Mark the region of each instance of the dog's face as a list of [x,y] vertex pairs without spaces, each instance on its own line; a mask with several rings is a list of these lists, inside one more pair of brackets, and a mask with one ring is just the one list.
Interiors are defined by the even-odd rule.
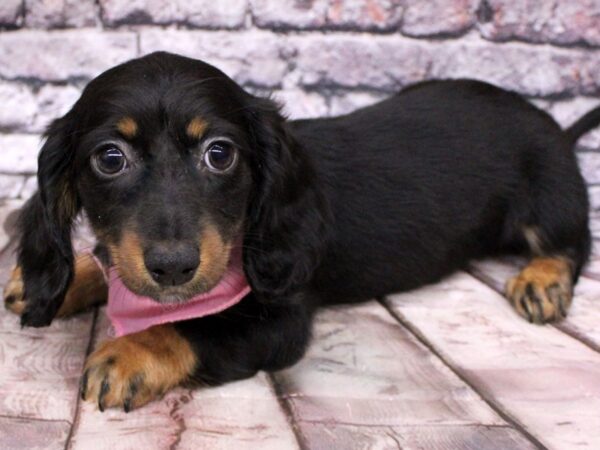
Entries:
[[165,302],[183,300],[212,288],[226,270],[232,246],[241,244],[241,235],[252,184],[252,137],[247,118],[250,97],[218,70],[200,62],[162,54],[124,64],[105,73],[90,83],[74,109],[75,113],[69,118],[74,136],[72,175],[77,196],[99,240],[108,248],[112,262],[126,285],[135,292]]
[[273,101],[251,96],[218,69],[203,62],[166,53],[155,53],[112,68],[90,82],[70,112],[50,125],[45,143],[39,155],[38,176],[39,192],[30,200],[21,215],[19,261],[23,274],[28,305],[21,322],[37,326],[50,323],[60,305],[73,275],[72,223],[83,207],[100,242],[109,250],[109,257],[125,283],[132,291],[164,302],[181,301],[211,289],[219,281],[227,267],[233,245],[243,245],[243,267],[254,293],[262,298],[274,298],[305,284],[317,263],[322,236],[324,207],[319,193],[310,188],[315,171],[291,133]]
[[232,246],[238,245],[252,184],[251,164],[252,152],[246,114],[248,97],[224,75],[210,66],[186,59],[164,57],[137,61],[117,67],[93,81],[81,97],[75,132],[78,137],[75,150],[74,169],[77,193],[99,240],[107,246],[113,263],[126,285],[133,291],[165,302],[185,299],[210,289],[218,282],[227,266]]

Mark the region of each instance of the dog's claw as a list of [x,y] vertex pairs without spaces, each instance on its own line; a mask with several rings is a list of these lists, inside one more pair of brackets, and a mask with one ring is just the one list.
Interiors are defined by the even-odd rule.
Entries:
[[81,399],[84,400],[86,399],[88,382],[89,373],[89,369],[85,370],[81,380],[80,393]]
[[104,401],[107,394],[109,392],[110,386],[107,378],[105,377],[102,382],[98,398],[98,407],[101,412],[104,412]]

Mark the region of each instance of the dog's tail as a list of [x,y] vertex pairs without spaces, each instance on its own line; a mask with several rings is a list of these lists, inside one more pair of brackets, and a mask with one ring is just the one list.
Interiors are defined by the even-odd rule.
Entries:
[[568,128],[564,131],[573,144],[584,134],[594,128],[600,125],[600,106],[592,110],[587,113]]

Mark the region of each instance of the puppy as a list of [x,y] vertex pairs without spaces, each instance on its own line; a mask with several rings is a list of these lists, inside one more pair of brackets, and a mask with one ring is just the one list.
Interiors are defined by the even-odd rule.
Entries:
[[241,246],[243,270],[252,290],[241,302],[219,313],[197,319],[159,325],[106,342],[88,358],[82,385],[83,398],[98,402],[100,408],[121,407],[127,411],[144,404],[180,383],[197,382],[211,385],[249,377],[260,370],[275,371],[294,364],[303,355],[309,340],[312,319],[317,307],[338,302],[358,302],[434,282],[476,258],[504,253],[529,254],[531,263],[507,285],[507,296],[519,315],[536,324],[562,319],[568,312],[576,280],[591,250],[586,189],[573,150],[576,138],[600,123],[600,107],[563,132],[553,119],[514,93],[474,80],[421,82],[382,102],[344,116],[326,119],[286,121],[273,101],[250,95],[219,70],[201,61],[161,52],[142,57],[112,68],[90,82],[70,112],[50,125],[39,159],[39,191],[28,201],[21,215],[18,265],[5,291],[6,306],[20,314],[22,325],[40,327],[106,299],[106,287],[99,269],[85,257],[74,258],[70,231],[76,215],[84,211],[98,240],[97,256],[116,271],[129,290],[164,304],[180,302],[215,287],[226,271],[232,252]]

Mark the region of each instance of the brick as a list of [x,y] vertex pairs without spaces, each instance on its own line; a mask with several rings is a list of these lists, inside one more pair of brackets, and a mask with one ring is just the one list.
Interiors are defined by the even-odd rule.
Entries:
[[433,56],[432,47],[425,42],[410,40],[394,36],[373,36],[368,40],[359,35],[349,34],[297,36],[291,38],[291,44],[296,54],[294,61],[295,69],[299,74],[299,83],[311,87],[362,87],[395,90],[404,85],[415,82],[427,77],[429,67]]
[[32,175],[27,177],[21,190],[19,194],[19,198],[25,199],[29,199],[37,190],[37,177],[34,175]]
[[12,175],[0,174],[0,199],[10,199],[18,197],[23,187],[25,181],[25,177],[20,175]]
[[250,0],[251,10],[254,23],[259,27],[274,28],[291,28],[306,29],[322,27],[326,24],[329,0],[281,0],[277,1],[267,0]]
[[97,19],[98,11],[94,0],[25,0],[25,26],[32,28],[59,28],[74,27],[95,26]]
[[[600,98],[577,97],[572,99],[553,102],[549,102],[545,108],[564,129],[569,126],[586,113],[595,108],[600,106]],[[600,150],[600,126],[580,138],[578,142],[578,146],[590,149],[595,149]]]
[[365,30],[371,29],[380,30],[390,30],[396,28],[400,22],[403,10],[400,2],[396,0],[361,0],[355,1],[331,0],[327,12],[327,25],[331,28],[355,28]]
[[0,3],[0,26],[7,27],[16,27],[21,25],[23,17],[22,4],[22,0],[2,0]]
[[331,97],[329,114],[335,116],[350,113],[360,108],[365,107],[378,102],[388,97],[388,95],[379,93],[359,92],[348,92],[350,93],[338,94]]
[[247,8],[247,0],[197,0],[193,1],[185,0],[100,0],[103,22],[112,26],[123,24],[185,24],[196,27],[217,28],[238,28],[244,24]]
[[460,40],[437,45],[430,72],[431,77],[444,78],[470,77],[485,80],[514,91],[530,96],[546,96],[597,92],[600,83],[600,51],[571,50],[561,49],[545,46],[532,46],[519,43],[508,43],[500,45],[491,45],[477,38]]
[[31,126],[26,127],[23,131],[32,132],[43,132],[53,120],[66,114],[81,95],[82,89],[76,87],[71,85],[60,86],[50,85],[44,85],[36,94],[36,101],[38,109]]
[[0,134],[0,154],[2,154],[0,161],[0,173],[17,174],[32,174],[37,172],[37,156],[41,145],[40,140],[40,136],[35,135],[15,134]]
[[579,152],[577,155],[580,169],[587,183],[591,185],[600,185],[600,152]]
[[547,42],[566,45],[584,43],[589,45],[600,46],[600,2],[596,0],[554,0],[550,1],[526,0],[516,2],[509,0],[485,0],[480,9],[481,34],[488,39],[495,40],[521,39],[530,42]]
[[395,0],[358,0],[354,1],[334,0],[284,0],[275,2],[270,0],[251,0],[251,7],[254,23],[259,27],[275,29],[314,29],[318,28],[335,29],[387,30],[397,28],[402,16],[402,8],[401,3]]
[[3,105],[0,109],[0,129],[5,130],[23,129],[28,125],[32,124],[38,107],[34,94],[29,87],[21,83],[9,83],[0,81],[0,105]]
[[239,83],[269,87],[279,87],[286,73],[288,65],[282,53],[284,49],[283,39],[270,33],[259,31],[232,33],[217,31],[197,31],[159,30],[151,29],[142,29],[140,36],[140,46],[143,54],[159,50],[164,50],[203,60],[216,66]]
[[517,43],[497,45],[475,37],[468,37],[453,41],[423,41],[405,38],[397,35],[375,36],[365,39],[359,35],[338,33],[333,35],[290,36],[289,52],[293,47],[295,56],[293,63],[300,84],[310,87],[360,87],[395,91],[407,84],[430,78],[458,78],[465,77],[481,79],[530,96],[546,96],[562,94],[587,93],[597,91],[600,85],[600,51],[568,50],[542,46],[533,46]]
[[117,64],[136,56],[136,35],[132,32],[110,32],[93,29],[50,31],[24,30],[7,33],[0,33],[0,76],[7,79],[24,78],[35,78],[47,81],[63,81],[75,78],[88,79]]
[[600,186],[589,186],[588,188],[588,192],[590,204],[590,209],[593,211],[600,211]]
[[65,114],[79,97],[81,90],[71,85],[60,86],[47,84],[38,89],[34,89],[30,86],[19,82],[0,82],[0,102],[3,106],[0,110],[0,129],[7,131],[33,132],[37,133],[42,132],[52,120]]
[[273,98],[283,106],[282,112],[291,119],[315,118],[322,117],[327,115],[328,109],[325,99],[317,93],[307,92],[297,89],[278,91],[273,94]]
[[478,0],[430,0],[425,2],[418,0],[409,0],[405,2],[405,7],[402,19],[401,30],[403,34],[414,36],[452,35],[464,32],[470,28],[475,22],[476,18],[476,12],[479,2]]

